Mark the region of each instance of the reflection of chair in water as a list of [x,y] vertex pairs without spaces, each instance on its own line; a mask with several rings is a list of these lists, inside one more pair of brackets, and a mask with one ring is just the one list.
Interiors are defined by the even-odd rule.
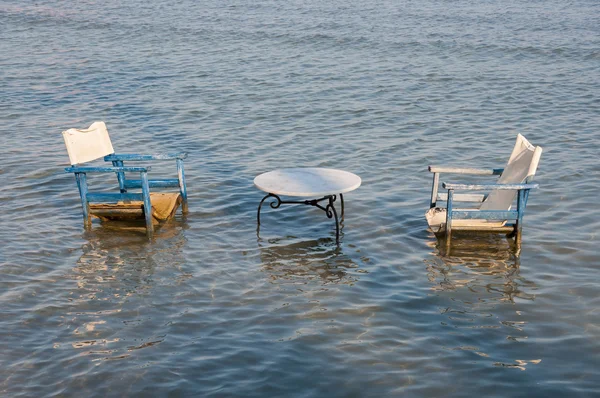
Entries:
[[181,288],[180,284],[190,276],[181,267],[186,262],[183,256],[186,240],[182,231],[184,225],[176,221],[163,226],[157,233],[159,238],[150,245],[145,237],[117,229],[104,228],[87,231],[82,235],[87,241],[81,248],[82,254],[67,276],[75,282],[70,296],[68,324],[72,333],[66,336],[70,345],[79,351],[79,355],[88,355],[97,360],[111,360],[128,357],[132,350],[157,344],[164,339],[165,328],[162,316],[156,316],[163,310],[148,302],[157,303],[172,302],[173,297]]
[[[451,256],[441,256],[439,251],[436,247],[431,257],[426,261],[427,266],[428,278],[434,284],[433,291],[455,291],[464,289],[476,297],[471,300],[466,300],[477,304],[506,301],[513,302],[515,297],[527,300],[533,300],[534,295],[524,291],[522,287],[533,287],[534,285],[520,276],[520,258],[511,251],[507,242],[496,235],[482,234],[468,239],[459,239],[454,242]],[[431,242],[432,246],[436,246],[436,242]]]
[[[70,129],[62,132],[71,164],[65,171],[74,173],[78,187],[82,204],[84,224],[88,228],[91,224],[91,215],[104,220],[121,220],[144,219],[148,236],[153,233],[153,224],[171,219],[181,202],[184,215],[187,211],[187,194],[182,160],[186,157],[186,153],[145,155],[133,154],[115,154],[106,126],[103,122],[95,122],[86,130]],[[125,167],[124,161],[140,161],[169,160],[175,160],[177,166],[178,178],[165,179],[148,179],[148,173],[151,167]],[[116,173],[120,193],[92,192],[88,189],[87,173]],[[80,165],[101,158],[112,163],[112,167],[92,167]],[[178,193],[164,193],[150,192],[150,188],[178,188]],[[140,179],[126,179],[126,173],[137,173]],[[141,193],[127,192],[132,189],[141,189]]]
[[[481,169],[429,166],[429,171],[434,173],[430,207],[426,214],[426,218],[431,229],[436,233],[445,233],[447,250],[449,251],[453,231],[479,231],[509,233],[514,236],[517,250],[520,248],[523,217],[530,189],[537,188],[537,184],[531,183],[536,172],[542,151],[542,147],[534,147],[523,136],[519,134],[510,157],[504,169]],[[500,175],[496,184],[456,184],[442,183],[443,188],[448,190],[447,194],[438,194],[439,173],[450,173],[480,175]],[[454,208],[454,202],[480,202],[475,208],[463,209]],[[472,194],[454,194],[454,190],[461,191],[491,191],[488,195]],[[446,201],[446,207],[436,207],[437,199]],[[510,211],[516,197],[516,210]]]
[[[143,281],[154,273],[156,267],[165,266],[171,267],[183,263],[182,254],[182,249],[186,241],[185,237],[181,232],[185,225],[179,222],[173,222],[165,225],[157,234],[159,238],[151,246],[143,236],[130,234],[125,230],[111,227],[87,231],[83,236],[88,240],[82,247],[82,254],[74,269],[75,276],[80,287],[95,285],[92,291],[101,292],[97,287],[101,287],[106,282],[113,282],[120,287],[111,286],[108,296],[115,290],[126,290],[130,292],[142,287],[138,282]],[[131,283],[136,286],[123,286]],[[120,276],[126,276],[122,281]]]
[[522,352],[513,345],[507,347],[506,342],[517,342],[526,340],[531,332],[530,323],[535,321],[528,310],[534,305],[536,284],[520,274],[520,260],[509,248],[506,241],[494,234],[480,234],[472,239],[453,242],[452,256],[442,255],[435,247],[435,241],[430,242],[434,252],[425,260],[427,274],[433,293],[428,296],[435,304],[440,320],[436,335],[444,349],[453,351],[457,355],[462,352],[466,361],[489,361],[490,365],[513,367],[525,370],[527,365],[539,363],[535,358],[523,360]]
[[330,239],[319,239],[299,242],[285,246],[269,245],[264,247],[259,243],[262,262],[262,270],[268,273],[272,281],[278,283],[305,284],[314,280],[324,285],[329,284],[354,284],[358,279],[354,272],[348,271],[359,268],[351,258],[343,254],[337,246],[328,245]]

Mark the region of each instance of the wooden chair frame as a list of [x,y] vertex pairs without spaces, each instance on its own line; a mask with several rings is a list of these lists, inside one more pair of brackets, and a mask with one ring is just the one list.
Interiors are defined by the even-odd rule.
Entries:
[[[82,204],[84,226],[87,228],[91,227],[91,220],[90,203],[117,203],[120,201],[143,201],[144,205],[144,214],[146,223],[147,233],[151,236],[153,232],[152,215],[152,208],[150,200],[149,182],[147,173],[152,168],[148,167],[88,167],[74,165],[64,170],[69,173],[74,173],[79,191],[80,197]],[[113,173],[137,172],[140,174],[142,193],[128,193],[124,192],[118,193],[90,193],[87,181],[87,173]]]
[[[64,170],[69,173],[74,173],[82,203],[84,224],[86,228],[91,227],[91,214],[103,218],[138,218],[142,209],[144,217],[148,235],[152,235],[154,230],[153,221],[153,212],[150,188],[178,188],[179,192],[176,196],[167,196],[167,214],[164,209],[158,210],[154,217],[161,219],[165,219],[171,216],[180,202],[182,206],[182,213],[186,214],[188,210],[187,193],[183,161],[187,157],[187,153],[159,154],[115,154],[105,122],[94,122],[88,129],[70,129],[62,132],[72,166]],[[177,178],[165,179],[149,179],[148,174],[152,167],[125,166],[124,162],[136,162],[163,161],[165,160],[175,160],[177,168]],[[116,173],[120,193],[96,193],[90,192],[87,179],[87,173]],[[112,167],[102,167],[82,166],[82,164],[102,158],[105,162],[112,162]],[[126,173],[139,173],[139,179],[126,179]],[[141,193],[130,193],[128,189],[141,189]],[[159,198],[163,194],[155,196]],[[165,203],[161,197],[161,203]]]
[[[182,211],[185,215],[188,211],[188,204],[183,161],[188,155],[183,153],[165,154],[152,154],[148,155],[128,154],[113,154],[105,156],[103,160],[112,162],[114,167],[124,167],[124,161],[147,161],[176,160],[178,178],[174,179],[160,179],[148,180],[148,188],[179,188],[182,199]],[[119,171],[117,177],[121,193],[126,193],[128,189],[143,188],[143,179],[137,180],[127,180],[125,176],[125,171]]]
[[[148,235],[152,236],[154,229],[152,221],[152,205],[150,199],[150,189],[155,187],[164,188],[174,187],[179,188],[182,201],[182,213],[187,215],[188,205],[183,160],[187,157],[187,153],[178,153],[174,154],[155,154],[149,155],[127,154],[113,154],[105,156],[103,160],[112,162],[113,167],[94,167],[74,165],[65,169],[69,174],[74,172],[82,204],[84,225],[87,228],[91,227],[91,220],[90,203],[112,203],[136,201],[144,201],[144,216]],[[124,165],[124,161],[141,161],[172,160],[176,160],[178,175],[177,179],[158,179],[150,180],[147,176],[152,167],[133,167]],[[87,173],[116,173],[119,185],[120,193],[90,193],[87,181]],[[141,179],[126,179],[126,172],[139,173]],[[140,188],[142,193],[131,193],[126,190]]]
[[[530,190],[539,188],[539,184],[532,183],[533,176],[528,177],[523,184],[457,184],[442,182],[442,188],[447,190],[447,194],[438,194],[440,173],[446,173],[480,175],[501,175],[504,169],[485,169],[463,168],[429,166],[429,171],[433,173],[433,179],[430,208],[435,208],[438,200],[446,200],[446,249],[450,250],[452,235],[453,230],[487,231],[496,232],[503,232],[515,237],[516,247],[520,249],[522,237],[523,218]],[[455,191],[479,191],[482,190],[488,191],[497,190],[517,190],[517,205],[515,210],[482,210],[476,209],[454,210],[454,202],[483,202],[488,195],[482,194],[455,194]],[[514,222],[500,227],[489,227],[485,225],[477,226],[467,226],[453,227],[453,220],[460,219],[507,220]]]

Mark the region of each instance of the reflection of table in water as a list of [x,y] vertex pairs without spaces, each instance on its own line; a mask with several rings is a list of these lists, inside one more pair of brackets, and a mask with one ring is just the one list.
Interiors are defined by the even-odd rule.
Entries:
[[[263,202],[269,198],[274,198],[274,202],[270,203],[271,208],[279,208],[281,204],[304,204],[319,208],[325,212],[328,218],[334,218],[336,223],[336,242],[339,242],[339,219],[334,204],[339,194],[341,205],[341,217],[344,217],[344,207],[343,194],[357,189],[361,184],[361,178],[350,172],[340,170],[323,168],[292,168],[271,171],[257,176],[253,182],[256,187],[268,193],[261,201],[258,208],[257,217],[258,226],[260,223],[260,213]],[[318,198],[316,199],[289,201],[280,199],[280,195],[285,196]]]
[[338,246],[333,246],[328,239],[301,241],[286,245],[269,244],[263,247],[259,238],[260,257],[262,262],[262,270],[268,274],[271,282],[280,284],[305,285],[310,281],[311,285],[316,281],[318,286],[344,284],[355,284],[358,280],[359,265],[354,262],[350,256],[344,254]]

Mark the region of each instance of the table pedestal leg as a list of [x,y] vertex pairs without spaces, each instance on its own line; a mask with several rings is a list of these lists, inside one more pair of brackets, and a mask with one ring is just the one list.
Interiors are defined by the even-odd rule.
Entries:
[[[272,198],[275,200],[269,204],[271,208],[275,209],[279,208],[283,204],[301,204],[313,206],[323,210],[328,218],[334,218],[336,226],[336,241],[339,245],[339,235],[340,229],[338,216],[334,204],[337,197],[336,195],[327,195],[318,199],[299,201],[284,201],[276,194],[268,193],[261,201],[258,207],[257,216],[257,222],[260,227],[260,214],[262,206],[265,200]],[[340,193],[342,216],[343,217],[344,212],[343,197]],[[327,201],[327,205],[324,207],[319,203],[323,201]]]
[[274,202],[273,202],[269,205],[273,208],[278,208],[281,204],[281,199],[276,195],[269,193],[262,199],[259,205],[257,213],[257,222],[259,226],[261,224],[260,219],[260,214],[262,205],[265,200],[271,197],[275,198],[278,201]]
[[[336,198],[334,194],[333,196],[329,196],[328,204],[325,209],[326,214],[328,218],[332,218],[333,215],[335,217],[336,231],[336,243],[339,244],[339,222],[337,213],[335,208],[333,204]],[[343,210],[343,206],[342,204],[342,208]],[[342,213],[343,215],[343,211],[342,209]]]

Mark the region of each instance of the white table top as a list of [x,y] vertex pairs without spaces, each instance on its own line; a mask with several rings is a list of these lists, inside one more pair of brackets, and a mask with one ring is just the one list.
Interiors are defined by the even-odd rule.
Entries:
[[273,194],[280,195],[306,197],[313,197],[337,194],[341,194],[355,190],[361,185],[361,178],[355,174],[342,170],[322,168],[290,168],[288,169],[280,169],[265,173],[258,176],[254,179],[254,185],[261,190]]

